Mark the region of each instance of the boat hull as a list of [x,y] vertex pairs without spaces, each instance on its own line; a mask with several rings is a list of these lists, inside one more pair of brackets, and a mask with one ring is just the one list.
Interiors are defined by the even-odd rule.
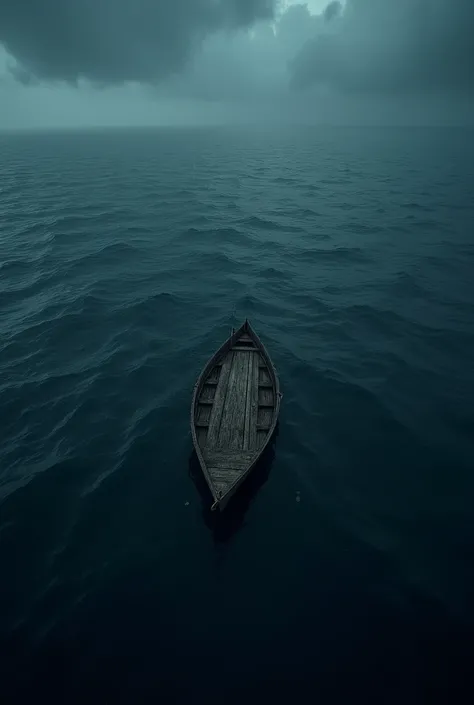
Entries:
[[281,397],[278,378],[275,369],[265,348],[247,320],[219,349],[207,363],[198,379],[194,389],[191,411],[191,427],[194,446],[202,469],[213,498],[213,509],[223,510],[255,466],[271,439],[277,423]]

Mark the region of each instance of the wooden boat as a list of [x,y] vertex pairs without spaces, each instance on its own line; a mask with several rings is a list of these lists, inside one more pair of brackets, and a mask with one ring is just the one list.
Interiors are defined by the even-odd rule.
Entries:
[[278,377],[267,351],[248,321],[247,321],[226,341],[207,363],[198,379],[194,389],[191,411],[191,428],[194,446],[206,480],[214,500],[212,509],[223,509],[255,465],[268,444],[276,427],[281,399]]

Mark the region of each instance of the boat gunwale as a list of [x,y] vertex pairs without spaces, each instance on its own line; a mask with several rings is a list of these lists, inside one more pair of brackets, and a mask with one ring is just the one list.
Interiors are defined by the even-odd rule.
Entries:
[[[202,470],[214,501],[211,509],[217,509],[220,505],[224,507],[255,466],[267,447],[275,431],[280,410],[281,398],[279,379],[275,367],[265,346],[251,325],[247,318],[243,325],[233,333],[209,359],[202,370],[194,386],[191,407],[191,428],[193,444]],[[198,398],[207,377],[217,362],[229,352],[245,331],[249,334],[263,358],[270,374],[274,388],[275,398],[273,418],[267,433],[264,444],[256,452],[253,460],[242,474],[230,487],[224,495],[217,496],[200,446],[197,437],[195,421],[196,404],[198,403]]]

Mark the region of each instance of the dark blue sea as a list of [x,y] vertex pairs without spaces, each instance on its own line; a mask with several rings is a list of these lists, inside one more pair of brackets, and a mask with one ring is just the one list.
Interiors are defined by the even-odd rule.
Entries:
[[[474,634],[474,132],[460,129],[300,128],[2,133],[0,141],[0,682],[2,703],[245,705],[283,703],[410,705],[472,702]],[[242,492],[221,516],[209,513],[209,498],[192,450],[189,417],[192,387],[207,358],[247,316],[264,341],[278,370],[284,395],[277,436]]]

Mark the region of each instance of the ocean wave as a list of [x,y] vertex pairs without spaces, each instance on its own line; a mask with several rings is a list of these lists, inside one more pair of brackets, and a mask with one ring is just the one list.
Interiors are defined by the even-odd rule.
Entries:
[[198,246],[203,243],[210,244],[215,246],[221,243],[237,244],[244,247],[246,242],[250,239],[248,235],[240,230],[232,227],[209,228],[205,229],[196,227],[192,227],[181,233],[178,239],[179,242],[184,244],[189,243]]
[[[444,611],[461,610],[468,565],[456,547],[459,535],[469,544],[472,486],[473,310],[469,209],[459,176],[449,186],[440,171],[451,161],[461,174],[468,139],[454,161],[440,139],[429,151],[401,133],[327,136],[327,132],[309,131],[306,137],[292,135],[279,150],[276,136],[218,136],[212,131],[128,135],[31,136],[3,142],[1,175],[22,174],[16,185],[0,192],[4,227],[0,241],[0,362],[2,598],[10,632],[40,645],[18,673],[39,672],[38,653],[54,665],[56,644],[79,643],[66,672],[74,684],[97,665],[87,645],[92,643],[113,662],[134,663],[124,644],[138,644],[137,661],[146,665],[142,633],[131,635],[117,615],[132,615],[139,602],[153,639],[166,622],[156,604],[183,616],[179,640],[185,651],[195,648],[185,634],[205,639],[209,615],[217,614],[213,629],[227,629],[215,599],[225,582],[225,595],[241,606],[239,644],[255,614],[239,601],[252,564],[252,600],[268,594],[267,575],[281,574],[282,611],[311,624],[312,569],[325,599],[340,595],[341,574],[351,595],[362,595],[367,585],[400,588],[409,603],[413,583],[422,595],[435,594]],[[246,316],[253,323],[274,361],[284,394],[279,429],[267,481],[235,523],[226,540],[220,541],[189,475],[191,448],[189,417],[193,385],[207,360]],[[191,583],[214,604],[198,613],[187,597]],[[272,552],[257,554],[272,536],[280,548],[276,565]],[[120,653],[114,653],[110,633],[118,625]],[[446,226],[449,204],[457,213],[448,237]],[[346,620],[354,625],[359,602]],[[292,155],[282,170],[281,153]],[[429,549],[438,534],[436,557]]]
[[294,225],[285,226],[272,220],[259,216],[251,216],[240,220],[239,223],[240,227],[245,228],[249,228],[253,230],[274,231],[300,232],[304,229],[300,226]]
[[[0,263],[0,277],[4,278],[7,277],[13,278],[14,277],[24,277],[36,273],[36,266],[37,262],[35,260],[16,259]],[[4,282],[2,282],[2,283],[4,287]]]
[[386,288],[387,292],[393,295],[406,299],[412,300],[416,297],[422,299],[431,297],[430,289],[426,287],[421,279],[407,272],[403,271],[397,273],[396,277],[392,280],[386,283]]
[[302,248],[294,249],[293,256],[297,258],[301,261],[321,262],[327,265],[339,263],[361,263],[366,264],[371,261],[370,254],[364,249],[360,247],[337,246],[329,247],[314,246],[310,248]]
[[105,244],[104,245],[91,251],[78,254],[70,258],[53,272],[53,279],[68,277],[72,277],[84,271],[88,271],[97,267],[105,267],[113,269],[119,265],[125,269],[125,263],[135,260],[141,256],[140,248],[127,242],[118,241]]
[[269,267],[261,270],[257,275],[261,277],[267,279],[274,279],[279,280],[291,278],[290,274],[282,269],[278,269],[273,267]]

